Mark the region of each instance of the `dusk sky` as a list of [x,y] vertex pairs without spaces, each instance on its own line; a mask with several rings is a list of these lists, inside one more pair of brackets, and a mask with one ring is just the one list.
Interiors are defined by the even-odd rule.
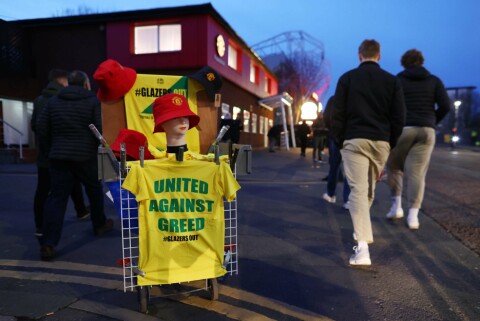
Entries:
[[[407,49],[416,48],[424,52],[426,68],[442,79],[446,87],[475,86],[480,90],[480,1],[476,0],[345,0],[298,0],[294,1],[278,0],[211,0],[212,5],[246,43],[251,46],[287,31],[303,31],[324,43],[326,60],[330,66],[331,82],[327,97],[333,93],[339,76],[346,71],[358,65],[357,49],[362,40],[373,38],[380,42],[382,49],[380,64],[386,70],[395,74],[402,70],[400,63],[400,57]],[[7,21],[50,17],[62,15],[66,9],[77,10],[81,5],[99,13],[208,3],[210,1],[178,0],[114,0],[41,0],[18,0],[10,1],[2,0],[0,4],[0,18]]]

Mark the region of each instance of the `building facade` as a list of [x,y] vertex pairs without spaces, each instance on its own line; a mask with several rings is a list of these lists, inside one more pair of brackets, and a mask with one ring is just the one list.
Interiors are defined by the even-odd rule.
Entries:
[[[113,59],[136,70],[138,74],[176,75],[191,75],[204,66],[210,66],[222,77],[223,83],[218,101],[203,99],[199,113],[205,128],[201,135],[205,147],[217,135],[220,118],[228,112],[232,115],[242,114],[245,126],[240,139],[240,144],[248,144],[255,148],[265,146],[267,130],[273,119],[273,109],[260,105],[259,100],[278,94],[278,81],[274,74],[210,4],[99,14],[14,21],[0,21],[0,44],[2,49],[0,53],[0,99],[4,116],[13,108],[22,108],[18,113],[21,120],[12,121],[24,135],[23,144],[31,145],[33,141],[29,128],[29,118],[32,108],[31,103],[46,85],[48,71],[54,67],[69,70],[82,69],[91,77],[100,63],[107,59]],[[92,80],[92,90],[97,90],[96,83]]]

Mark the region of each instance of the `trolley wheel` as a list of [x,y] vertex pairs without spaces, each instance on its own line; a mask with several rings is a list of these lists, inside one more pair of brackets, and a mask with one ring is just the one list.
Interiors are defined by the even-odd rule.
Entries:
[[211,301],[212,300],[218,300],[219,292],[217,279],[215,278],[212,279],[208,279],[207,282],[207,291],[209,292]]
[[142,287],[142,286],[138,288],[139,307],[139,311],[142,313],[148,313],[149,292],[149,291],[148,287]]

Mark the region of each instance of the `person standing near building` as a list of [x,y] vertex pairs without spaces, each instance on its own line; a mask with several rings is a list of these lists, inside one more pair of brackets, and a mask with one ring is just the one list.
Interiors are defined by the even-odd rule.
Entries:
[[[37,157],[36,161],[37,169],[37,184],[34,199],[34,208],[35,236],[40,237],[42,236],[43,213],[45,204],[50,188],[49,162],[48,159],[47,148],[36,134]],[[68,85],[68,72],[60,69],[52,69],[49,73],[48,77],[49,81],[48,85],[34,101],[31,122],[32,131],[37,134],[37,128],[36,123],[43,109],[47,104],[50,98],[54,96],[57,92]],[[89,217],[89,211],[84,201],[83,192],[80,181],[76,181],[73,187],[70,195],[76,211],[78,219],[84,219]]]
[[232,143],[237,144],[239,144],[241,131],[243,131],[243,118],[241,113],[239,111],[233,121],[231,129],[231,137]]
[[235,119],[231,119],[231,114],[228,112],[224,114],[224,115],[220,122],[220,126],[219,127],[220,129],[224,126],[228,125],[229,127],[228,131],[226,132],[222,138],[221,142],[226,142],[234,144],[238,144],[239,143],[240,135],[240,131],[243,130],[243,120],[240,113],[237,114]]
[[312,143],[313,150],[312,151],[313,163],[317,163],[322,161],[322,152],[325,147],[325,143],[327,132],[324,121],[323,115],[322,113],[318,113],[317,117],[314,121],[312,125],[312,130],[313,134]]
[[279,124],[275,125],[273,125],[269,130],[267,134],[268,138],[269,152],[275,153],[275,145],[276,147],[280,139],[282,128],[283,127]]
[[373,235],[370,214],[370,208],[373,202],[376,182],[386,163],[391,147],[394,147],[405,122],[405,103],[399,79],[380,68],[378,62],[380,58],[380,44],[375,40],[364,40],[359,47],[358,54],[361,63],[358,67],[343,74],[338,81],[335,93],[335,107],[332,114],[332,135],[341,149],[341,154],[343,159],[345,174],[351,189],[349,209],[353,224],[354,236],[358,243],[354,248],[354,253],[349,260],[350,265],[371,265],[371,261],[368,244],[373,242]]
[[222,142],[228,143],[232,142],[232,129],[234,120],[231,118],[231,114],[228,112],[224,114],[220,121],[219,129],[223,128],[223,126],[229,126],[228,130],[225,133],[221,139]]
[[435,142],[435,126],[443,119],[450,109],[450,103],[448,95],[441,80],[423,67],[424,59],[422,52],[416,49],[411,49],[404,53],[400,60],[404,70],[397,75],[401,82],[405,98],[406,108],[406,121],[405,126],[395,148],[391,152],[387,164],[387,182],[391,191],[392,207],[386,215],[386,219],[398,219],[404,216],[402,205],[402,196],[404,173],[408,182],[407,197],[409,207],[407,222],[409,229],[419,229],[418,215],[423,200],[425,185],[425,179]]
[[99,236],[112,229],[113,221],[105,217],[103,188],[101,183],[98,179],[98,170],[97,157],[98,141],[88,126],[93,123],[101,133],[102,126],[100,102],[91,91],[89,77],[82,71],[77,70],[70,73],[68,78],[69,86],[59,91],[57,95],[51,98],[40,115],[37,124],[37,131],[40,136],[47,144],[50,163],[51,191],[46,201],[43,225],[43,235],[40,239],[40,255],[42,260],[51,260],[55,255],[55,248],[58,244],[61,237],[64,217],[69,195],[76,178],[80,180],[84,186],[91,205],[91,220],[94,234]]
[[310,134],[311,130],[310,126],[303,120],[301,124],[299,125],[298,130],[298,134],[300,142],[301,152],[301,157],[305,157],[306,156],[306,152],[308,136]]
[[[327,102],[324,112],[324,118],[325,126],[328,131],[327,140],[329,155],[329,170],[327,178],[327,192],[323,194],[323,198],[326,202],[331,203],[336,203],[336,188],[339,176],[341,173],[341,168],[342,158],[340,150],[336,144],[331,132],[330,128],[332,123],[331,119],[334,106],[334,96],[332,96]],[[343,208],[349,210],[349,205],[348,199],[350,192],[350,188],[346,179],[343,179]]]

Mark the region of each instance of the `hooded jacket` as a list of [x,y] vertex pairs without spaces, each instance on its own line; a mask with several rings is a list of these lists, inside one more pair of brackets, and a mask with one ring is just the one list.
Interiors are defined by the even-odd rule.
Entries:
[[[450,110],[450,103],[448,95],[441,80],[435,76],[431,74],[428,70],[423,67],[412,67],[404,70],[397,75],[401,82],[404,94],[407,111],[406,116],[406,126],[427,127],[435,128],[435,125],[441,121]],[[438,107],[436,110],[435,103]]]
[[64,88],[62,85],[55,81],[50,81],[47,86],[47,87],[42,90],[41,95],[37,97],[34,101],[34,105],[33,110],[31,121],[31,127],[34,132],[36,132],[36,123],[41,112],[48,102],[48,100],[56,94],[60,90]]
[[97,139],[88,126],[93,123],[99,131],[102,132],[101,109],[100,102],[96,97],[94,93],[80,86],[71,85],[58,92],[56,96],[52,97],[40,115],[37,124],[37,130],[41,140],[45,140],[45,142],[48,147],[48,155],[50,160],[85,161],[97,157],[97,151],[99,143]]
[[39,138],[37,132],[37,126],[36,126],[39,116],[44,108],[47,104],[51,97],[52,97],[60,90],[64,88],[61,84],[56,81],[50,81],[47,86],[47,87],[42,90],[41,94],[34,100],[33,107],[33,111],[31,119],[31,130],[35,133],[35,137],[37,149],[37,157],[36,162],[38,167],[48,167],[48,158],[47,147],[43,146],[43,142]]

